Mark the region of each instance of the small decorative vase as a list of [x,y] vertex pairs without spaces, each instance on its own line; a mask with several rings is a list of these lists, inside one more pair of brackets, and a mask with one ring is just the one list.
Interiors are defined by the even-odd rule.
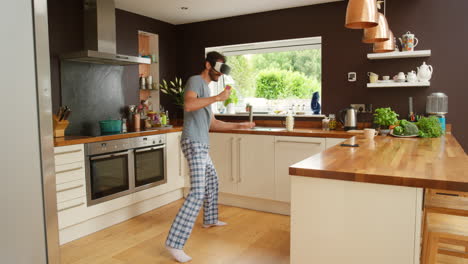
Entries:
[[312,97],[311,104],[311,109],[314,115],[315,114],[320,114],[321,106],[319,102],[319,98],[320,98],[319,92],[314,92]]

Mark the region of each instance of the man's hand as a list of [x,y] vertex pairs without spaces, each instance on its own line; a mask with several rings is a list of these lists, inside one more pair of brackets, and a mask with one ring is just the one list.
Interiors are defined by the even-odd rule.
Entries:
[[257,125],[253,122],[242,122],[237,125],[239,125],[239,129],[250,129],[256,126]]
[[226,101],[229,97],[231,92],[231,88],[232,87],[228,86],[224,89],[224,91],[217,95],[217,101]]

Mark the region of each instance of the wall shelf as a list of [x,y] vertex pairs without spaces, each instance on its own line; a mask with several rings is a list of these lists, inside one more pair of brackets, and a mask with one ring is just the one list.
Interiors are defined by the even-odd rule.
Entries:
[[377,53],[371,53],[367,54],[367,58],[370,60],[391,59],[406,58],[410,58],[427,57],[431,56],[431,50],[419,50],[415,51],[407,51],[397,52]]
[[415,82],[411,83],[407,82],[381,82],[377,83],[369,83],[367,84],[367,88],[381,88],[400,87],[428,87],[430,86],[430,82]]

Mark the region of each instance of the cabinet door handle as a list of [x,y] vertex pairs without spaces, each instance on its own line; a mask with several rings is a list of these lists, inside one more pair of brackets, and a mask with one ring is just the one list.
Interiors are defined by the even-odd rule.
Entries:
[[309,144],[320,145],[323,143],[319,142],[309,142],[295,141],[291,141],[279,140],[275,142],[278,143],[292,143],[305,144]]
[[234,150],[234,144],[233,146],[234,139],[232,136],[230,139],[231,154],[230,161],[231,177],[231,182],[235,183],[233,168],[234,168],[233,162],[234,152],[233,154]]
[[79,188],[85,186],[82,184],[75,186],[62,189],[55,191],[58,193],[67,191]]
[[241,162],[241,144],[242,138],[239,138],[238,141],[238,179],[237,183],[241,183],[242,180],[241,175],[241,167],[242,169]]
[[60,212],[70,209],[81,206],[82,205],[84,205],[84,202],[81,202],[81,203],[74,205],[63,208],[58,210],[58,212]]
[[179,166],[179,176],[181,177],[183,176],[182,169],[182,165],[181,150],[182,152],[181,147],[181,137],[179,134],[178,139],[179,144],[178,142],[179,147],[178,150]]

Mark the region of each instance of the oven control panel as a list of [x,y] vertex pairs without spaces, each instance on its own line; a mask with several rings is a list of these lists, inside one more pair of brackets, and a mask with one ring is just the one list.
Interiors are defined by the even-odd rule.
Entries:
[[86,152],[88,156],[114,152],[125,151],[131,149],[157,145],[164,145],[166,142],[166,135],[162,134],[163,135],[155,135],[139,137],[123,139],[107,141],[90,143],[86,144]]
[[147,136],[135,138],[132,138],[135,140],[135,144],[134,147],[138,148],[143,147],[157,145],[161,145],[166,143],[166,136],[164,135],[150,135],[152,136]]

